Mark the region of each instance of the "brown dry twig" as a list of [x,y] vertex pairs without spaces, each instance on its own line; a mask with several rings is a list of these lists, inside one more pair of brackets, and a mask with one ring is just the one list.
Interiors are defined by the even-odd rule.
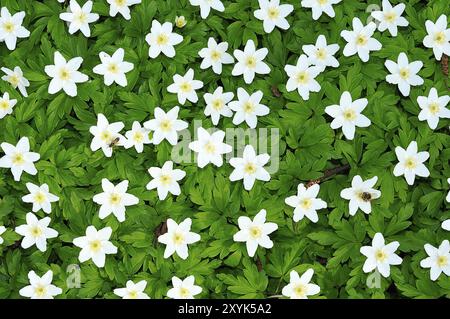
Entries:
[[350,169],[350,165],[349,164],[345,164],[345,165],[337,167],[330,169],[325,170],[324,175],[320,178],[315,180],[311,180],[307,183],[307,187],[310,187],[315,184],[319,184],[327,180],[331,177],[335,175],[346,171]]

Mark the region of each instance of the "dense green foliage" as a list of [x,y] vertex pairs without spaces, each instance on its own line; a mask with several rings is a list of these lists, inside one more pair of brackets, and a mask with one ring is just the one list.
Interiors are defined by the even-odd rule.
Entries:
[[[67,25],[58,18],[67,6],[56,1],[0,0],[11,12],[26,11],[24,25],[31,33],[29,38],[19,40],[16,50],[10,51],[0,42],[0,67],[20,66],[31,83],[28,98],[24,98],[5,81],[0,81],[0,92],[7,92],[18,101],[13,113],[0,120],[0,141],[15,144],[23,136],[29,137],[32,151],[40,153],[41,158],[36,164],[38,176],[24,174],[20,182],[15,182],[9,169],[0,169],[0,224],[7,228],[0,250],[0,298],[17,298],[19,289],[28,284],[27,273],[33,269],[40,275],[51,268],[54,273],[54,284],[64,290],[58,298],[116,298],[112,289],[124,286],[127,280],[147,279],[146,293],[152,298],[163,298],[171,286],[170,278],[195,275],[197,285],[204,289],[199,298],[263,298],[281,293],[292,269],[302,272],[311,267],[316,271],[312,281],[321,287],[319,298],[382,298],[450,296],[450,278],[442,274],[435,283],[430,280],[429,269],[420,268],[419,262],[427,256],[422,246],[427,243],[437,246],[450,235],[439,226],[450,214],[445,198],[448,188],[450,149],[449,120],[443,118],[434,131],[418,119],[417,95],[427,95],[431,87],[436,87],[440,95],[448,94],[445,77],[431,50],[423,47],[426,19],[434,21],[442,14],[450,14],[447,0],[403,1],[407,6],[405,15],[411,26],[400,29],[397,38],[377,31],[374,36],[384,45],[381,51],[371,53],[369,62],[363,64],[357,56],[348,58],[341,55],[344,44],[339,32],[349,29],[354,15],[365,23],[368,16],[367,6],[378,1],[346,0],[335,6],[336,19],[324,15],[317,21],[312,20],[311,10],[300,7],[300,0],[282,0],[295,6],[294,12],[287,18],[291,26],[288,31],[275,30],[270,34],[264,33],[262,23],[252,15],[259,5],[256,0],[224,0],[225,13],[213,11],[205,21],[200,18],[198,7],[191,6],[187,0],[145,0],[131,8],[132,19],[128,22],[120,16],[110,17],[108,4],[103,0],[94,0],[93,12],[100,14],[100,20],[91,25],[92,35],[89,39],[79,33],[69,35]],[[203,127],[212,127],[211,120],[203,114],[205,103],[201,95],[222,85],[227,92],[236,92],[238,87],[264,91],[263,103],[270,107],[270,115],[258,118],[258,127],[280,128],[280,167],[268,183],[257,182],[250,192],[245,191],[241,182],[229,182],[232,166],[198,168],[195,163],[178,165],[188,174],[181,182],[182,195],[159,201],[156,192],[144,188],[150,179],[147,169],[170,160],[171,145],[166,141],[157,146],[147,145],[142,155],[131,149],[117,148],[109,159],[101,151],[91,152],[89,127],[96,124],[96,114],[103,113],[111,122],[123,121],[127,131],[135,119],[141,123],[153,117],[153,110],[157,105],[166,110],[178,104],[176,95],[166,92],[175,73],[184,74],[189,67],[195,69],[195,78],[204,81],[199,103],[181,106],[180,118],[190,123],[201,118]],[[221,76],[200,68],[199,52],[210,36],[230,44],[229,54],[250,39],[270,51],[265,61],[272,69],[269,76],[258,76],[250,86],[240,77],[231,76],[232,65],[225,66]],[[337,54],[340,68],[328,68],[317,77],[323,88],[304,102],[297,92],[286,93],[284,65],[296,63],[303,44],[315,43],[318,34],[325,34],[329,43],[338,43],[341,49]],[[29,181],[38,184],[47,183],[60,200],[52,204],[51,227],[59,232],[58,238],[48,240],[48,249],[44,254],[33,247],[25,250],[20,247],[21,236],[14,232],[14,227],[24,223],[31,206],[20,199],[28,193],[24,183]],[[361,246],[368,245],[375,232],[381,232],[388,242],[399,240],[402,265],[391,267],[391,277],[382,280],[381,289],[368,289],[362,268],[365,258],[359,251]],[[297,185],[321,177],[326,170],[346,164],[351,167],[321,183],[320,197],[328,203],[328,208],[319,211],[319,222],[314,224],[306,219],[294,224],[291,208],[284,203],[285,198],[296,193]],[[340,130],[333,131],[324,107],[337,103],[342,92],[348,90],[354,98],[368,97],[369,103],[364,113],[373,122],[369,128],[358,128],[354,141],[345,140]],[[52,63],[55,49],[67,57],[81,56],[84,60],[80,70],[92,80],[78,86],[78,96],[72,99],[62,92],[52,96],[47,93],[49,81],[43,67]],[[280,226],[271,236],[275,246],[269,250],[258,248],[256,258],[249,258],[244,244],[233,242],[233,234],[237,232],[237,218],[243,215],[252,217],[262,208],[267,209],[267,220]],[[163,258],[164,246],[156,243],[155,229],[169,217],[179,222],[188,217],[193,219],[192,230],[201,235],[201,241],[190,246],[187,261],[177,257]],[[101,178],[117,182],[127,179],[131,182],[129,192],[140,198],[139,204],[127,208],[126,221],[120,224],[113,215],[101,221],[98,216],[99,206],[92,201],[93,195],[101,192]],[[71,244],[74,237],[83,236],[88,225],[113,228],[112,242],[120,249],[117,255],[107,255],[105,268],[99,269],[90,261],[82,264],[77,260],[80,249]],[[145,35],[149,32],[152,20],[173,22],[177,15],[185,15],[188,25],[175,31],[185,37],[172,60],[164,56],[149,60]],[[399,52],[406,52],[411,59],[425,62],[419,74],[425,81],[424,86],[412,88],[409,98],[402,97],[396,86],[386,83],[385,59],[396,60]],[[408,186],[404,177],[393,177],[393,168],[397,161],[394,151],[395,146],[407,147],[415,139],[420,149],[431,153],[426,165],[431,173],[430,177],[417,179],[413,186]],[[349,186],[353,176],[358,174],[366,179],[376,175],[382,196],[372,203],[372,214],[366,215],[360,211],[352,218],[348,213],[348,202],[339,196],[340,190]],[[98,53],[103,50],[111,54],[119,47],[125,48],[125,59],[136,66],[128,75],[128,87],[104,86],[102,77],[93,73],[92,68],[99,63]],[[82,288],[66,288],[66,266],[80,263]],[[217,127],[223,129],[234,126],[229,118],[222,118]],[[46,215],[41,211],[36,214],[42,218]],[[274,94],[276,87],[282,95]]]

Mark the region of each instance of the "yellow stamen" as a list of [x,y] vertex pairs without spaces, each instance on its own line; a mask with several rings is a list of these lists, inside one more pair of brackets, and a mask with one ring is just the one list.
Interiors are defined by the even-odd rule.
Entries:
[[36,287],[35,288],[35,294],[40,297],[44,297],[42,296],[46,295],[47,290],[45,286],[39,285]]
[[252,57],[247,57],[246,62],[245,60],[245,64],[248,68],[253,69],[256,67],[256,61],[255,57],[251,56]]
[[297,297],[304,297],[306,295],[307,289],[306,285],[302,284],[298,284],[293,288],[294,292]]
[[184,242],[184,235],[181,233],[177,233],[179,232],[175,233],[174,232],[173,238],[173,242],[177,245],[183,244]]
[[139,132],[135,132],[133,136],[134,142],[135,140],[138,144],[139,143],[143,142],[144,138],[144,134],[143,136],[142,132],[138,131]]
[[416,168],[417,164],[415,159],[413,158],[410,158],[406,159],[405,163],[405,167],[408,169],[412,169]]
[[167,35],[165,34],[159,34],[156,39],[156,43],[159,45],[165,45],[167,44],[169,39]]
[[255,173],[257,169],[255,164],[253,163],[247,163],[244,167],[244,172],[248,174],[250,174],[250,175]]
[[98,240],[94,240],[89,243],[90,249],[94,252],[98,252],[101,248],[101,242]]
[[211,142],[209,142],[205,144],[204,149],[205,149],[207,153],[211,154],[215,153],[216,148],[214,144]]
[[166,186],[170,184],[172,181],[172,177],[169,175],[162,175],[161,174],[160,179],[161,184],[166,185]]
[[100,135],[100,139],[104,142],[109,142],[111,140],[112,136],[110,132],[108,131],[103,131]]
[[30,231],[32,236],[35,237],[40,237],[42,234],[42,229],[38,226],[33,226]]
[[185,93],[187,93],[191,91],[192,91],[192,87],[190,83],[189,82],[185,82],[180,85],[180,90]]
[[253,113],[255,109],[255,105],[252,102],[248,101],[244,103],[243,108],[243,109],[245,113]]
[[15,165],[21,165],[25,163],[25,160],[23,155],[19,153],[17,153],[13,156],[12,161],[12,163]]
[[438,256],[437,261],[438,266],[440,267],[444,267],[448,265],[448,258],[445,256]]
[[368,40],[366,36],[362,35],[358,35],[358,37],[356,39],[356,44],[362,46],[367,44]]
[[445,34],[443,31],[436,33],[434,38],[435,42],[439,44],[443,44],[444,43],[446,39]]
[[305,71],[303,71],[298,73],[296,78],[298,83],[300,84],[304,84],[308,83],[309,79],[309,74]]
[[35,194],[34,199],[36,203],[41,204],[46,200],[46,198],[45,194],[41,193],[43,192],[40,192],[40,191]]
[[316,57],[320,60],[324,60],[325,59],[327,54],[326,55],[326,50],[322,48],[320,49],[318,49],[316,53]]
[[70,73],[66,68],[62,68],[59,73],[60,79],[64,81],[64,80],[68,80],[70,77]]
[[378,249],[375,254],[375,259],[380,262],[382,262],[386,260],[387,256],[387,255],[382,249]]
[[86,13],[82,12],[80,12],[75,18],[75,20],[77,20],[82,24],[86,23],[87,19],[87,17]]
[[402,70],[401,68],[399,75],[400,73],[400,77],[403,79],[405,79],[409,78],[410,73],[409,70],[410,69],[404,68]]
[[166,119],[164,120],[162,120],[159,125],[161,130],[165,132],[170,131],[172,127],[172,124],[170,120]]
[[0,109],[5,111],[9,109],[9,102],[5,100],[1,100],[0,103]]
[[117,64],[115,63],[110,63],[108,66],[107,70],[111,73],[116,74],[119,72],[119,68]]
[[180,290],[180,295],[182,298],[186,298],[190,296],[190,292],[187,288],[181,287]]
[[12,86],[17,87],[20,81],[19,77],[15,74],[9,76],[8,81]]
[[221,52],[217,51],[218,50],[213,50],[210,55],[211,60],[215,61],[215,62],[219,60],[222,56]]
[[8,21],[3,24],[3,30],[4,28],[5,32],[10,33],[14,31],[15,27],[15,26],[12,22]]
[[440,111],[440,107],[438,103],[434,102],[429,105],[429,109],[430,113],[435,114],[436,114]]
[[312,205],[312,200],[308,198],[306,199],[304,199],[300,201],[300,206],[304,209],[310,209]]
[[255,239],[257,239],[261,237],[262,233],[261,228],[257,226],[254,226],[249,229],[250,236]]
[[121,201],[121,196],[117,194],[114,193],[110,195],[110,204],[112,205],[116,205],[120,203]]
[[221,110],[223,108],[224,104],[223,100],[219,99],[215,99],[217,100],[212,101],[212,107],[216,110]]
[[278,8],[276,7],[271,7],[271,9],[270,7],[268,11],[267,14],[268,12],[268,17],[273,20],[277,19],[279,17],[279,13],[280,13]]
[[387,22],[392,23],[396,20],[397,16],[395,12],[393,11],[390,12],[385,14],[384,17]]
[[356,119],[356,114],[354,110],[352,109],[348,109],[344,111],[343,115],[345,120],[351,121],[352,120]]

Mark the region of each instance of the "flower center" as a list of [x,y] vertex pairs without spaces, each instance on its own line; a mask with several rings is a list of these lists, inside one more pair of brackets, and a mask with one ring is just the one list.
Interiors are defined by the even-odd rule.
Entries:
[[38,226],[33,226],[30,231],[31,235],[34,237],[40,237],[42,234],[42,229]]
[[366,36],[359,34],[361,35],[358,35],[356,39],[356,43],[357,45],[362,46],[366,45],[368,40]]
[[115,63],[111,63],[107,66],[109,67],[107,68],[110,73],[117,74],[119,72],[119,68],[117,64]]
[[14,31],[15,27],[15,26],[12,22],[8,21],[3,24],[3,29],[8,33],[12,33]]
[[1,100],[3,101],[0,101],[0,109],[6,111],[8,108],[9,110],[9,102],[5,100]]
[[121,196],[115,193],[114,193],[110,195],[110,204],[112,205],[116,205],[120,204],[121,200]]
[[93,240],[95,241],[91,241],[89,244],[91,251],[96,252],[98,252],[101,248],[101,242],[98,240]]
[[164,120],[162,120],[159,125],[161,130],[165,132],[167,132],[171,130],[172,126],[172,124],[170,120],[166,119]]
[[70,77],[70,72],[65,68],[61,68],[59,73],[60,79],[64,81],[69,79]]
[[408,79],[410,74],[409,69],[405,68],[403,68],[399,71],[401,72],[399,73],[401,78],[405,80]]
[[269,8],[267,13],[269,18],[273,20],[277,19],[279,16],[279,12],[280,14],[278,7],[271,7]]
[[306,210],[311,208],[312,204],[312,200],[308,198],[307,198],[300,200],[300,205],[303,209],[307,209]]
[[243,108],[244,112],[247,113],[253,113],[255,109],[255,107],[253,103],[249,101],[248,101],[244,103]]
[[133,290],[129,292],[129,298],[132,299],[137,299],[138,295],[138,292],[134,290]]
[[296,79],[297,77],[297,82],[300,84],[304,84],[308,83],[309,79],[309,76],[307,72],[305,71],[298,73]]
[[440,107],[438,103],[434,102],[429,105],[429,109],[430,113],[435,114],[436,114],[440,111]]
[[250,235],[253,239],[257,239],[261,237],[262,233],[261,228],[257,226],[252,226],[249,231]]
[[448,258],[445,256],[438,256],[437,261],[438,266],[440,267],[444,267],[448,265]]
[[184,243],[184,235],[181,233],[178,232],[174,233],[173,237],[173,241],[175,244],[176,245],[180,245]]
[[212,50],[211,54],[210,55],[211,60],[215,61],[215,62],[219,60],[220,60],[221,56],[222,56],[221,52],[220,52],[216,50]]
[[15,74],[11,75],[8,79],[8,82],[15,87],[17,87],[20,81],[19,77]]
[[390,11],[392,12],[389,12],[385,14],[384,13],[384,17],[386,21],[386,22],[391,23],[392,23],[396,20],[397,16],[395,12],[394,11]]
[[36,287],[35,288],[35,294],[39,297],[44,297],[42,296],[46,295],[47,290],[45,286],[39,285]]
[[87,17],[86,13],[82,12],[80,12],[75,16],[75,20],[76,20],[81,24],[82,24],[86,23],[87,19]]
[[320,49],[318,49],[316,53],[316,57],[320,60],[324,60],[325,59],[327,54],[326,55],[326,50],[322,48]]
[[25,163],[25,160],[23,155],[19,153],[17,153],[13,156],[12,161],[12,163],[15,165],[21,165]]
[[126,0],[115,0],[115,2],[116,6],[121,7],[122,7],[126,4]]
[[245,64],[248,68],[253,69],[256,67],[256,61],[255,57],[251,56],[249,58],[248,56],[245,62]]
[[189,289],[182,287],[181,287],[179,292],[181,297],[184,298],[186,298],[190,296],[190,292]]
[[212,107],[216,110],[218,111],[222,109],[224,105],[224,103],[222,99],[217,99],[212,102]]
[[139,132],[135,132],[133,136],[134,141],[138,143],[139,143],[143,142],[144,136],[142,133],[143,132],[137,131]]
[[45,193],[44,195],[43,193],[39,191],[39,192],[36,193],[34,197],[34,201],[39,204],[42,204],[46,199]]
[[302,284],[299,284],[295,286],[294,291],[295,295],[299,297],[304,297],[306,295],[307,289],[306,285]]
[[436,43],[440,44],[444,44],[445,40],[446,40],[445,33],[442,31],[436,33],[434,38]]
[[378,249],[375,254],[375,259],[380,262],[382,262],[386,260],[387,256],[387,255],[382,249]]
[[209,141],[210,142],[207,142],[204,146],[205,151],[210,154],[216,153],[215,152],[216,148],[214,144],[213,143]]
[[165,34],[159,34],[156,39],[157,44],[160,45],[166,45],[168,42],[168,36]]
[[170,184],[172,180],[171,176],[169,175],[162,175],[161,174],[160,179],[161,184],[166,186]]
[[407,158],[405,162],[405,167],[408,169],[412,169],[416,168],[417,164],[415,160],[416,159],[409,157],[411,158]]
[[354,110],[352,109],[348,109],[344,111],[343,116],[345,120],[350,121],[355,120],[356,116],[356,114]]
[[108,131],[103,131],[100,135],[100,139],[104,142],[109,142],[112,138],[112,136],[110,132]]
[[246,163],[244,168],[244,172],[251,175],[252,174],[256,173],[256,165],[253,163]]
[[180,86],[180,90],[185,93],[187,93],[191,91],[192,89],[192,87],[190,83],[188,82],[183,82]]
[[318,5],[324,5],[328,3],[328,0],[318,0],[316,1],[320,4]]

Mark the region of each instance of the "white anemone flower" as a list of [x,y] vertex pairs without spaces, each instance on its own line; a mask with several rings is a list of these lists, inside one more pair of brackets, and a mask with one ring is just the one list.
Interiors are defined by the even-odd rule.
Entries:
[[179,224],[178,224],[173,220],[169,218],[167,221],[167,231],[165,234],[158,236],[158,242],[165,244],[166,246],[164,254],[164,258],[168,258],[175,253],[182,259],[187,259],[188,255],[188,245],[198,242],[201,239],[199,234],[191,232],[192,219],[187,218]]
[[116,185],[112,184],[108,179],[104,178],[102,180],[102,186],[103,192],[93,196],[93,201],[101,206],[99,212],[99,216],[101,220],[112,214],[116,217],[119,222],[125,222],[125,217],[126,207],[129,206],[135,205],[139,203],[139,199],[135,196],[131,194],[127,193],[129,181],[125,180]]
[[403,52],[398,55],[397,63],[391,60],[385,60],[385,67],[389,70],[390,74],[386,76],[386,81],[391,84],[396,84],[403,96],[409,96],[410,92],[411,86],[419,86],[423,84],[424,80],[417,74],[421,69],[423,65],[423,61],[416,61],[409,63],[408,59],[405,53]]
[[105,52],[100,52],[99,55],[101,63],[93,68],[93,72],[100,75],[104,75],[104,81],[105,85],[109,86],[114,82],[123,87],[127,87],[127,79],[125,74],[129,72],[134,69],[134,64],[129,62],[124,61],[125,52],[123,48],[118,48],[111,56]]
[[402,262],[402,260],[395,252],[400,245],[398,241],[395,241],[385,245],[385,239],[381,233],[376,233],[372,241],[372,246],[365,246],[361,247],[360,252],[367,258],[363,266],[363,270],[366,274],[376,269],[377,269],[382,276],[386,278],[390,276],[390,265],[400,265]]
[[95,13],[91,13],[92,9],[93,3],[92,1],[87,1],[81,7],[76,0],[70,0],[68,12],[62,13],[59,16],[61,20],[68,22],[69,26],[69,33],[72,34],[80,30],[85,37],[90,37],[91,33],[90,29],[89,24],[94,22],[99,19],[99,15]]
[[254,256],[259,245],[264,248],[269,249],[273,247],[273,243],[268,235],[278,229],[278,224],[270,222],[266,223],[266,210],[262,209],[254,218],[253,220],[246,216],[240,216],[238,219],[238,223],[240,230],[234,234],[233,239],[236,242],[246,242],[247,251],[250,257]]
[[62,90],[69,96],[74,97],[77,95],[77,83],[82,83],[88,81],[88,76],[78,71],[83,61],[83,57],[77,57],[73,58],[68,61],[57,51],[54,54],[54,65],[49,65],[45,66],[45,72],[48,76],[52,78],[48,88],[48,94],[54,94]]

